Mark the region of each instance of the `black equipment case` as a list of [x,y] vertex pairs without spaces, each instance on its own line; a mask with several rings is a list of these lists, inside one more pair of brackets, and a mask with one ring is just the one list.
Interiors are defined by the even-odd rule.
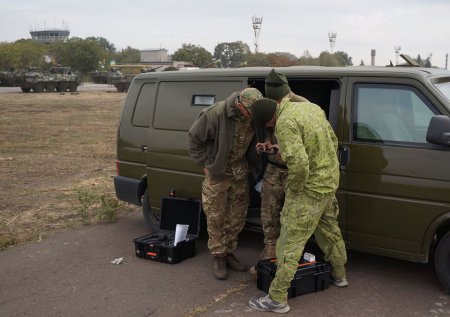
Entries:
[[[290,298],[327,289],[329,287],[331,279],[330,275],[331,267],[329,263],[324,261],[308,262],[302,260],[299,264],[295,276],[291,282],[291,286],[288,290],[288,297]],[[256,266],[257,274],[257,288],[267,293],[268,293],[270,285],[275,276],[277,266],[275,258],[270,260],[263,260],[258,262]]]
[[[197,200],[179,198],[173,197],[165,197],[161,199],[160,230],[156,232],[134,239],[135,251],[137,257],[153,260],[161,262],[174,264],[191,257],[195,256],[195,242],[199,235],[201,203]],[[187,237],[185,241],[181,241],[174,247],[175,232],[177,224],[185,224],[189,225]]]

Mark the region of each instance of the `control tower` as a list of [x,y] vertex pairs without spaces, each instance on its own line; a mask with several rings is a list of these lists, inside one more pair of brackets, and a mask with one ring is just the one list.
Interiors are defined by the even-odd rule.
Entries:
[[43,43],[49,43],[58,41],[62,41],[66,40],[69,36],[70,32],[67,26],[63,22],[63,27],[61,28],[47,28],[44,22],[44,27],[42,28],[38,27],[32,28],[30,26],[30,33],[33,40]]

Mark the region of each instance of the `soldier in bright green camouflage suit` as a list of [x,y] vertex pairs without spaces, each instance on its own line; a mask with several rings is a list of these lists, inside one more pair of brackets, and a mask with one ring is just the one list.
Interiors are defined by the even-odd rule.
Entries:
[[188,132],[188,140],[191,157],[195,163],[204,167],[205,177],[202,188],[202,204],[207,220],[207,230],[209,235],[208,246],[213,257],[213,274],[218,279],[225,279],[227,275],[226,266],[237,271],[246,271],[248,268],[237,260],[233,253],[236,248],[238,235],[245,225],[246,215],[249,202],[248,163],[245,156],[254,135],[249,104],[263,96],[256,88],[247,88],[242,91],[234,93],[225,100],[217,103],[203,110]]
[[[283,206],[285,195],[285,189],[287,178],[287,167],[281,158],[278,152],[274,154],[268,154],[267,165],[262,183],[261,196],[261,222],[263,230],[265,247],[260,258],[265,259],[273,258],[276,256],[275,251],[275,247],[280,231],[280,213]],[[290,88],[286,76],[272,69],[265,80],[265,91],[266,97],[278,101],[308,102],[308,99],[293,93]],[[273,128],[268,128],[265,132],[265,142],[256,144],[257,149],[278,149],[277,140],[273,134]]]
[[337,139],[322,109],[318,106],[310,102],[297,103],[286,101],[277,104],[272,100],[265,98],[252,103],[252,111],[254,120],[267,126],[275,126],[275,133],[279,143],[281,156],[289,169],[286,191],[285,201],[281,215],[281,230],[276,249],[277,257],[277,269],[275,277],[271,284],[268,296],[250,299],[249,306],[257,310],[284,313],[290,309],[287,303],[287,291],[297,269],[298,262],[308,239],[314,234],[317,242],[325,255],[325,259],[331,263],[332,269],[331,273],[333,282],[336,286],[343,287],[348,285],[346,278],[345,264],[347,259],[345,247],[338,224],[338,206],[335,195],[339,182],[339,164],[337,158]]

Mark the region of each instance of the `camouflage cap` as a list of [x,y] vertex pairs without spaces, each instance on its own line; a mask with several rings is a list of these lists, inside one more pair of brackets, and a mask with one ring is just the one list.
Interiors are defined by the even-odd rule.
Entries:
[[240,92],[239,95],[239,102],[250,111],[251,111],[251,106],[252,102],[259,99],[263,97],[262,93],[257,89],[255,88],[246,88]]
[[284,74],[275,71],[275,69],[273,69],[266,78],[265,81],[265,93],[268,98],[275,100],[280,100],[284,97],[291,91],[286,77]]
[[253,117],[254,122],[259,125],[264,125],[272,119],[276,111],[277,104],[274,100],[267,98],[262,98],[255,101],[251,104],[251,109]]

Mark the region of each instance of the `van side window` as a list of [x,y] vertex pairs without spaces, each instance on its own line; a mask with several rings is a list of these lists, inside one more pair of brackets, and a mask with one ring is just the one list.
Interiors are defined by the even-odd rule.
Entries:
[[384,143],[398,142],[427,143],[426,138],[427,129],[432,116],[437,112],[418,90],[412,87],[401,85],[357,84],[354,91],[354,110],[353,139],[360,141]]
[[209,106],[215,103],[215,96],[213,95],[194,95],[192,99],[192,105],[201,106]]
[[133,126],[145,127],[149,127],[150,121],[150,112],[153,108],[152,104],[153,105],[155,97],[155,83],[151,83],[143,85],[139,94],[133,114],[132,121]]
[[153,123],[154,129],[161,129],[179,131],[188,131],[191,126],[203,108],[211,105],[212,100],[218,101],[226,99],[231,93],[242,90],[243,85],[242,81],[236,80],[212,80],[206,81],[160,81],[155,106],[156,108],[154,114]]

